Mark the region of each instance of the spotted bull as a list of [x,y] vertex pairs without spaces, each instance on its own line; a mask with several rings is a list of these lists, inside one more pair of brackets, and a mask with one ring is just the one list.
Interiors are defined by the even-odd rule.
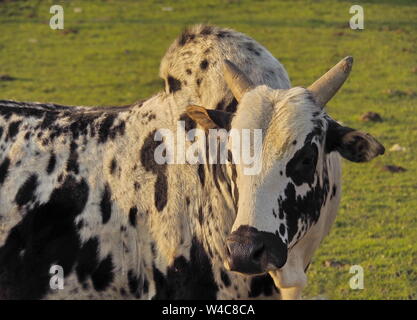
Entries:
[[[385,148],[369,134],[340,125],[327,114],[324,107],[340,88],[350,72],[353,60],[350,56],[340,62],[314,83],[306,89],[297,87],[285,90],[273,89],[265,85],[257,86],[235,65],[229,61],[225,60],[225,79],[239,104],[235,115],[224,111],[213,112],[198,106],[188,107],[188,114],[198,123],[205,128],[220,127],[240,130],[261,128],[263,133],[262,156],[262,172],[257,175],[245,175],[243,165],[233,165],[232,182],[233,198],[236,203],[236,217],[231,232],[226,241],[227,249],[225,263],[226,269],[245,274],[260,274],[269,273],[280,290],[283,298],[294,299],[301,297],[301,291],[307,281],[305,273],[314,251],[327,233],[336,215],[341,189],[340,157],[355,162],[366,162],[383,153]],[[233,155],[233,146],[229,145],[229,150]]]
[[[210,106],[209,100],[220,110],[235,111],[237,103],[223,78],[222,61],[227,58],[244,67],[254,83],[267,84],[273,88],[290,88],[288,75],[280,63],[263,47],[251,38],[232,30],[208,26],[195,26],[185,31],[173,43],[161,63],[161,75],[166,81],[166,91],[144,102],[116,108],[72,107],[48,104],[1,101],[0,160],[0,299],[73,298],[81,299],[96,298],[266,298],[280,297],[270,276],[241,277],[229,272],[223,266],[226,235],[230,232],[236,214],[231,198],[218,191],[230,187],[200,165],[197,170],[181,171],[170,166],[156,167],[152,161],[152,153],[156,146],[152,138],[155,130],[177,120],[185,121],[187,130],[196,125],[186,114],[184,106],[191,102]],[[57,264],[63,267],[65,279],[64,290],[50,290],[50,266]],[[180,171],[184,174],[183,182],[174,180]],[[206,94],[205,88],[211,88],[212,94]],[[178,184],[184,192],[179,193]]]
[[[300,287],[300,262],[293,257],[296,248],[313,238],[312,251],[328,229],[335,212],[340,194],[340,177],[329,175],[327,194],[317,178],[308,183],[298,181],[291,172],[299,170],[296,162],[283,179],[275,179],[277,171],[262,169],[262,181],[273,181],[274,187],[245,180],[240,167],[232,165],[158,165],[153,155],[160,143],[154,140],[156,131],[161,128],[176,130],[177,120],[185,121],[185,130],[196,128],[196,123],[233,126],[250,125],[237,119],[251,119],[266,132],[277,130],[279,122],[285,128],[293,128],[292,134],[298,137],[296,144],[270,145],[290,159],[295,158],[292,152],[303,145],[302,138],[310,127],[300,127],[292,121],[306,117],[304,124],[310,120],[306,105],[316,110],[311,115],[321,120],[322,140],[312,139],[309,144],[318,146],[317,157],[328,155],[318,148],[328,141],[334,141],[335,150],[328,154],[338,159],[336,151],[345,156],[350,153],[339,144],[345,140],[364,152],[355,153],[355,159],[368,160],[383,151],[371,136],[329,135],[330,127],[339,128],[320,108],[317,96],[303,89],[272,90],[289,88],[288,76],[263,77],[247,79],[237,85],[229,77],[244,72],[227,69],[223,78],[223,60],[216,60],[217,67],[205,71],[217,73],[227,89],[224,98],[216,103],[217,111],[204,111],[200,108],[185,108],[204,96],[172,76],[167,83],[167,93],[161,93],[143,102],[124,107],[108,108],[69,107],[50,104],[23,103],[11,101],[0,101],[0,202],[0,293],[0,299],[114,298],[169,299],[203,298],[207,299],[280,297],[267,271],[286,297],[298,297],[290,287]],[[301,231],[294,236],[290,211],[296,216],[304,212],[296,200],[304,198],[297,192],[310,184],[325,201],[326,212],[321,205],[317,219],[301,219]],[[262,195],[276,196],[277,207],[272,210],[281,222],[275,227],[279,231],[264,228],[262,214],[270,208],[270,199],[264,210],[251,204],[258,203]],[[295,110],[306,110],[269,124],[272,105],[296,105]],[[51,265],[60,265],[64,271],[64,289],[51,289]],[[290,195],[281,196],[282,190],[289,190],[290,180],[296,190],[291,202]],[[182,35],[175,45],[192,41],[192,34]],[[251,247],[257,247],[259,264],[251,260]],[[277,63],[269,59],[267,63],[257,62],[263,71]],[[247,203],[241,203],[249,191],[253,191],[249,206],[243,211]],[[268,165],[269,160],[282,165],[281,158],[263,158]],[[258,106],[254,111],[246,106],[245,100]],[[239,90],[245,82],[251,90]],[[341,127],[344,133],[357,131]],[[255,86],[263,83],[269,84],[269,88]],[[261,55],[268,51],[255,47]],[[226,111],[238,110],[234,117]],[[198,73],[205,68],[199,62]],[[215,33],[219,40],[226,35]],[[232,271],[251,274],[244,276]],[[309,254],[300,258],[308,260]],[[283,224],[286,231],[280,233]]]
[[[250,81],[252,86],[266,85],[269,89],[289,89],[291,85],[287,73],[282,65],[261,45],[245,35],[233,30],[204,25],[198,25],[186,30],[170,47],[162,60],[160,68],[160,76],[164,79],[166,92],[170,92],[179,99],[187,97],[191,103],[218,111],[237,112],[238,102],[224,76],[221,60],[228,57]],[[271,218],[276,218],[287,223],[280,223],[276,230],[292,241],[287,254],[287,261],[282,269],[269,272],[280,292],[283,298],[300,298],[302,289],[307,283],[306,272],[312,256],[324,236],[328,233],[336,215],[341,195],[339,154],[352,161],[363,161],[349,155],[346,150],[339,148],[337,152],[317,153],[317,157],[324,154],[318,161],[318,175],[313,179],[324,182],[316,186],[303,197],[307,184],[303,180],[303,166],[296,162],[304,155],[315,151],[316,140],[311,148],[304,138],[294,138],[295,145],[287,149],[301,148],[305,141],[308,146],[294,155],[295,159],[290,162],[280,170],[276,180],[271,181],[270,189],[275,184],[276,199],[256,198],[257,205],[267,211],[271,211],[267,204],[270,200],[277,206],[272,209],[272,217],[260,215],[239,214],[233,229],[239,228],[239,219],[250,219],[263,220],[263,224],[274,225]],[[229,240],[229,248],[232,252],[251,253],[265,258],[264,242],[275,243],[271,246],[280,246],[280,242],[273,242],[269,232],[267,241],[260,241],[259,236],[247,221],[243,221],[241,231],[234,234]],[[336,139],[338,130],[330,130],[339,128],[334,120],[327,123],[327,134],[322,133],[328,140],[337,143]],[[277,116],[275,122],[282,121],[281,127],[287,130],[298,124],[286,122],[285,108],[278,112],[284,117]],[[364,148],[367,144],[351,133],[343,138],[358,139],[358,148]],[[240,263],[240,272],[247,268],[252,274],[254,266],[250,266],[242,255],[244,263]],[[251,250],[244,251],[241,242],[250,238],[257,239],[250,242]],[[377,151],[378,143],[369,143],[370,151],[369,161]],[[343,74],[347,75],[351,66],[350,60],[342,64],[345,69]],[[232,267],[237,269],[240,261],[236,254]],[[254,114],[253,119],[271,116],[268,112],[267,115]],[[286,158],[280,163],[283,167],[290,159]],[[310,209],[314,211],[314,219],[310,219]],[[315,156],[304,161],[316,161]],[[258,226],[259,231],[270,229]],[[344,128],[345,133],[353,130]],[[309,113],[305,113],[306,119],[310,117]],[[266,275],[265,281],[272,281]],[[293,184],[295,192],[290,192]],[[251,195],[253,189],[246,190]],[[231,212],[234,220],[236,212]],[[281,153],[289,157],[290,153]],[[322,138],[321,145],[326,145]],[[323,201],[316,200],[317,196]],[[297,218],[301,213],[302,219]],[[225,209],[224,214],[230,212]]]

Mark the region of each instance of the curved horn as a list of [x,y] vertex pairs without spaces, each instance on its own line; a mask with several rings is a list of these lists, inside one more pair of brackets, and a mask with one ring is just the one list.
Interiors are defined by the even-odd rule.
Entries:
[[347,78],[352,68],[353,61],[353,57],[347,56],[338,63],[317,80],[313,84],[308,87],[308,90],[312,92],[315,98],[317,104],[323,108],[326,104],[336,93],[345,81]]
[[245,93],[249,90],[254,87],[252,82],[238,67],[229,60],[224,60],[224,74],[225,80],[230,89],[239,103]]

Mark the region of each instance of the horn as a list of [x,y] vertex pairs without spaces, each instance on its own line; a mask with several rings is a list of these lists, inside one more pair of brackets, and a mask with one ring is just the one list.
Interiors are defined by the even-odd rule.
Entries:
[[239,102],[245,93],[254,87],[252,82],[237,66],[230,61],[226,59],[224,62],[224,74],[225,80],[237,101]]
[[315,98],[316,104],[323,108],[326,104],[336,93],[340,88],[347,78],[352,68],[353,61],[353,57],[347,56],[338,63],[317,80],[313,84],[308,87],[308,90],[312,92]]

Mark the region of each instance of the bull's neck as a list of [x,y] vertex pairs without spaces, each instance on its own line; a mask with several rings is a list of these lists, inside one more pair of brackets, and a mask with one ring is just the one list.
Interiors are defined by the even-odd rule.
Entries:
[[[138,240],[141,236],[145,227],[155,245],[156,255],[161,258],[162,264],[170,265],[177,256],[184,255],[187,259],[193,238],[203,244],[212,261],[223,259],[225,252],[225,241],[230,231],[236,215],[236,202],[234,197],[233,168],[230,164],[211,164],[207,161],[198,164],[183,163],[164,164],[160,168],[154,161],[155,148],[162,143],[154,140],[155,132],[159,129],[170,129],[174,134],[174,141],[177,139],[177,121],[185,121],[185,132],[197,127],[193,121],[187,117],[185,112],[186,104],[182,103],[178,106],[178,101],[171,96],[160,93],[144,103],[133,106],[132,111],[126,121],[126,141],[120,144],[120,156],[124,157],[127,163],[138,163],[132,166],[133,170],[137,170],[132,175],[138,177],[138,189],[132,199],[140,212],[144,213],[142,220],[138,224]],[[193,142],[187,141],[186,148],[190,146]]]
[[237,192],[235,183],[236,175],[236,171],[234,165],[230,164],[211,164],[207,163],[199,165],[198,170],[200,181],[202,185],[202,210],[199,214],[199,224],[201,228],[201,237],[206,248],[214,263],[223,263],[225,256],[225,247],[226,239],[230,232],[237,213]]

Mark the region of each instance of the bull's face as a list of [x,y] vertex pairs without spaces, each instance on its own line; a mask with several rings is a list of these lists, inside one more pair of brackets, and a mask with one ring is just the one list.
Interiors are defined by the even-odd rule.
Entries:
[[[361,162],[367,161],[384,152],[384,147],[370,135],[340,125],[327,115],[323,107],[347,77],[340,77],[340,67],[346,74],[346,63],[350,69],[351,60],[345,59],[307,90],[302,88],[294,88],[287,90],[274,90],[264,86],[254,88],[248,79],[230,62],[226,63],[226,80],[239,103],[238,110],[231,122],[231,128],[239,130],[244,129],[262,129],[261,168],[258,174],[251,175],[245,174],[245,165],[240,161],[236,168],[237,175],[233,180],[238,196],[237,216],[227,241],[228,258],[226,265],[230,270],[248,274],[259,274],[279,269],[285,265],[289,249],[299,241],[319,219],[321,210],[334,192],[335,183],[330,186],[329,177],[337,164],[337,153],[350,161]],[[210,113],[202,112],[203,116],[197,116],[198,110],[188,113],[202,125],[211,122],[222,123],[219,119],[219,114],[210,118]],[[324,83],[322,79],[334,81],[332,84]],[[249,148],[256,150],[252,144]],[[332,85],[330,89],[326,87]]]
[[[247,175],[243,173],[244,166],[238,166],[236,183],[239,193],[237,216],[227,241],[229,258],[226,264],[231,270],[249,274],[257,274],[280,268],[286,263],[288,249],[299,239],[318,218],[325,194],[325,155],[324,146],[327,124],[324,112],[314,104],[307,89],[295,88],[288,90],[273,90],[259,87],[246,94],[241,101],[240,110],[248,107],[261,97],[265,106],[269,105],[270,114],[266,125],[258,124],[264,131],[261,160],[262,170],[258,175]],[[251,126],[243,115],[238,111],[232,123],[233,127],[246,128]]]

